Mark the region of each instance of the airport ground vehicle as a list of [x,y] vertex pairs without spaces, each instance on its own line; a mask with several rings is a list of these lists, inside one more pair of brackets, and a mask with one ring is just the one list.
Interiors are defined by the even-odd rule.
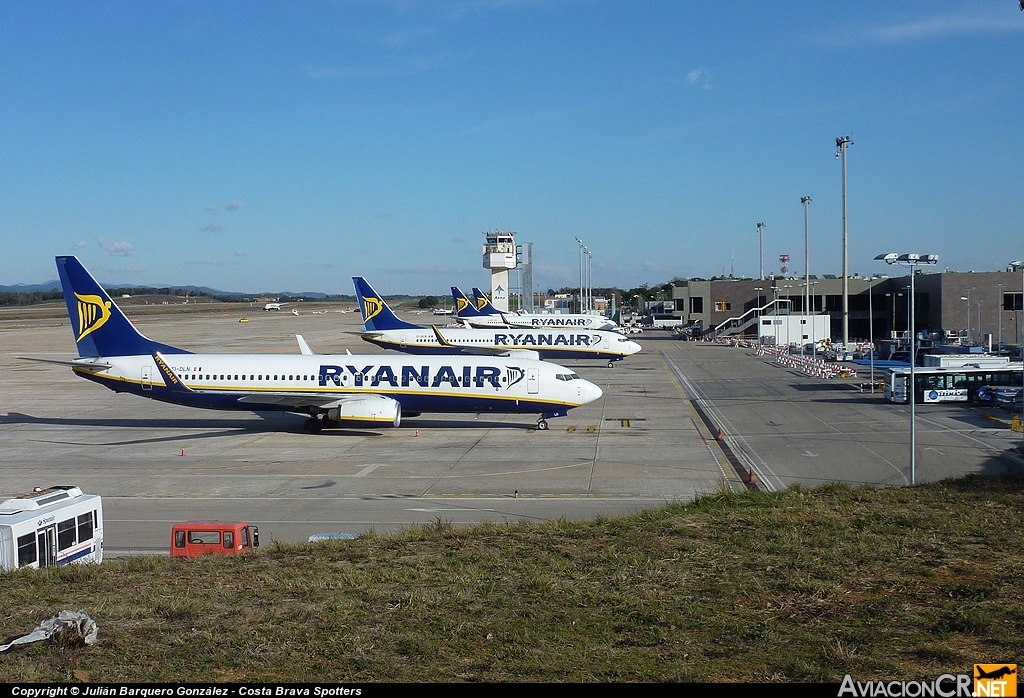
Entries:
[[77,486],[55,486],[3,501],[0,505],[0,570],[11,570],[23,567],[37,568],[73,563],[101,563],[103,555],[103,521],[101,496],[84,494]]
[[170,552],[171,556],[193,558],[208,554],[237,554],[259,547],[259,535],[258,528],[245,522],[223,521],[192,521],[175,524],[172,529]]
[[[984,386],[995,388],[1021,386],[1022,382],[1022,365],[1018,363],[998,368],[953,367],[943,368],[915,368],[914,374],[915,386],[915,403],[974,402],[977,396],[978,389]],[[885,378],[884,395],[887,401],[898,403],[907,403],[907,389],[910,379],[910,368],[906,367],[890,368]]]

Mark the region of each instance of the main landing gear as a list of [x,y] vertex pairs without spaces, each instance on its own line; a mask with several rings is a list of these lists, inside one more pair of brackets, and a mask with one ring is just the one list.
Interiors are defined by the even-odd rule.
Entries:
[[326,415],[315,415],[305,421],[303,425],[303,432],[311,434],[318,434],[325,428],[330,428],[338,426],[339,422],[328,418]]
[[548,422],[545,418],[541,417],[537,423],[537,429],[542,431],[544,430],[548,430],[549,428]]

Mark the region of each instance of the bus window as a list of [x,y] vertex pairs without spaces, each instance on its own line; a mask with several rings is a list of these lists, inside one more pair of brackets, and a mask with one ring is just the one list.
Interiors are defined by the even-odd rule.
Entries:
[[57,524],[58,544],[58,550],[64,550],[75,545],[76,540],[75,536],[76,532],[75,518],[71,518]]
[[241,544],[243,548],[250,548],[249,535],[249,530],[247,526],[242,528],[241,533]]
[[189,544],[219,544],[221,539],[219,531],[188,531],[188,540]]
[[233,531],[224,531],[224,538],[223,547],[226,549],[231,549],[234,547],[233,540]]
[[953,388],[959,389],[963,389],[967,387],[967,376],[964,374],[956,374],[951,376],[953,383]]
[[83,542],[93,538],[93,517],[91,513],[87,513],[77,517],[78,527],[78,538],[79,542]]
[[175,548],[184,548],[186,544],[185,539],[185,531],[179,530],[175,532]]
[[37,550],[35,533],[30,533],[17,539],[18,547],[18,563],[19,567],[29,565],[37,561]]

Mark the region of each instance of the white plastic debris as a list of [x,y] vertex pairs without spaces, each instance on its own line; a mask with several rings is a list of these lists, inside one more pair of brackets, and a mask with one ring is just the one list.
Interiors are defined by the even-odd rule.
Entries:
[[44,621],[30,633],[14,640],[7,644],[0,645],[0,652],[3,652],[14,646],[52,638],[65,632],[82,639],[86,644],[91,645],[97,643],[98,625],[83,611],[64,610]]

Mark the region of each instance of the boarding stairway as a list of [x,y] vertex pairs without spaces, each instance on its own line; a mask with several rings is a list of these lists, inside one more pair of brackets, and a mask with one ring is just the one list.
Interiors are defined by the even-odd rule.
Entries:
[[[737,335],[745,334],[751,326],[755,326],[755,335],[759,334],[756,326],[763,315],[769,315],[784,314],[777,311],[781,308],[785,308],[788,314],[789,308],[789,299],[774,299],[763,306],[752,308],[740,316],[727,319],[715,327],[713,331],[714,337],[716,339]],[[770,313],[765,311],[771,309]]]

